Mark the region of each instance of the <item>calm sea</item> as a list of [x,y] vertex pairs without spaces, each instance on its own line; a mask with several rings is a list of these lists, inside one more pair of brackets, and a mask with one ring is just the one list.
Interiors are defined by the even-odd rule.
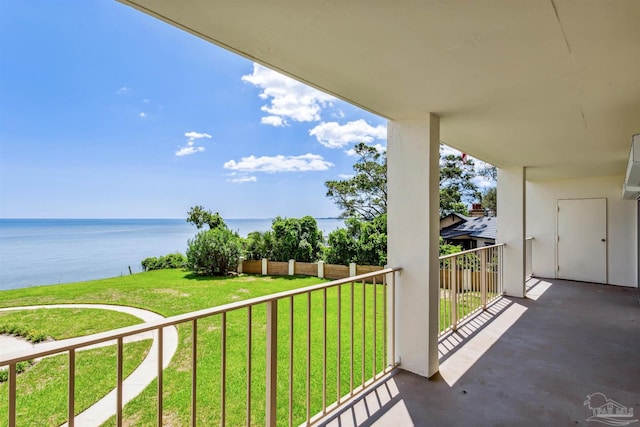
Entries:
[[[183,219],[0,219],[0,290],[19,288],[23,287],[98,279],[129,274],[129,265],[134,273],[141,271],[140,261],[147,257],[163,255],[174,252],[185,252],[188,239],[192,238],[198,230]],[[252,231],[265,231],[271,228],[271,219],[226,219],[227,226],[245,236]],[[318,227],[326,234],[343,225],[343,221],[338,219],[318,219]]]

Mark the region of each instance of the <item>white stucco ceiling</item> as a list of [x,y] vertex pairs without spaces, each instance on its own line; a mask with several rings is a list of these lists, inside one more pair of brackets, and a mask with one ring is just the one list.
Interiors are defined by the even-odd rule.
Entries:
[[441,115],[441,139],[445,143],[499,166],[527,166],[529,179],[623,174],[632,135],[640,132],[640,0],[560,0],[356,1],[282,0],[278,1],[120,0],[128,4],[219,45],[392,120],[421,116],[431,112]]

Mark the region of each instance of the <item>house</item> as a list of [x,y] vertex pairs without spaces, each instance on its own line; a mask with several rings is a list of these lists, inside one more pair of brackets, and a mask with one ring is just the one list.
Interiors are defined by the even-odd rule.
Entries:
[[444,217],[440,218],[440,235],[446,243],[459,246],[464,250],[474,249],[480,247],[492,245],[496,244],[497,224],[497,217],[489,216],[484,216],[484,212],[480,205],[474,204],[471,214],[476,214],[476,216],[466,216],[456,213],[452,213]]

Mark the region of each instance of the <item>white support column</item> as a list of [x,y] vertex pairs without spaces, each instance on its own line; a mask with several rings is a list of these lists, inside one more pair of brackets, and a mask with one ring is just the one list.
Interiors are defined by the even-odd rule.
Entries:
[[497,243],[505,243],[502,262],[503,280],[506,295],[521,298],[525,296],[525,232],[526,228],[525,203],[526,199],[525,188],[525,167],[520,167],[498,168],[497,196],[499,217],[497,236]]
[[324,278],[324,261],[318,261],[317,268],[318,266],[318,278]]
[[295,262],[297,262],[293,259],[291,259],[290,261],[289,259],[288,271],[288,275],[294,275],[295,273]]
[[264,258],[262,260],[262,275],[267,275],[268,273],[268,259]]
[[245,258],[243,257],[239,257],[238,261],[237,272],[238,274],[242,274],[243,272],[243,265]]
[[431,114],[423,118],[408,120],[389,121],[388,129],[388,265],[403,268],[396,280],[396,356],[400,361],[402,368],[423,376],[429,377],[438,372],[438,309],[439,287],[438,261],[439,213],[439,117]]
[[357,264],[352,262],[352,263],[349,264],[349,276],[352,277],[358,275],[356,274],[357,270]]

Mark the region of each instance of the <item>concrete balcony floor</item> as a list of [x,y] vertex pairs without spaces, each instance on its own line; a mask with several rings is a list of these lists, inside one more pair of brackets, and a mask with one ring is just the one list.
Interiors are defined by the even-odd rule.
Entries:
[[532,426],[607,425],[586,420],[595,413],[584,405],[588,395],[598,392],[626,407],[633,409],[634,416],[625,420],[640,419],[640,296],[637,289],[577,282],[532,278],[527,284],[527,299],[501,298],[485,311],[468,320],[458,330],[440,338],[440,372],[429,380],[400,369],[393,373],[366,395],[355,401],[322,425],[334,426]]

